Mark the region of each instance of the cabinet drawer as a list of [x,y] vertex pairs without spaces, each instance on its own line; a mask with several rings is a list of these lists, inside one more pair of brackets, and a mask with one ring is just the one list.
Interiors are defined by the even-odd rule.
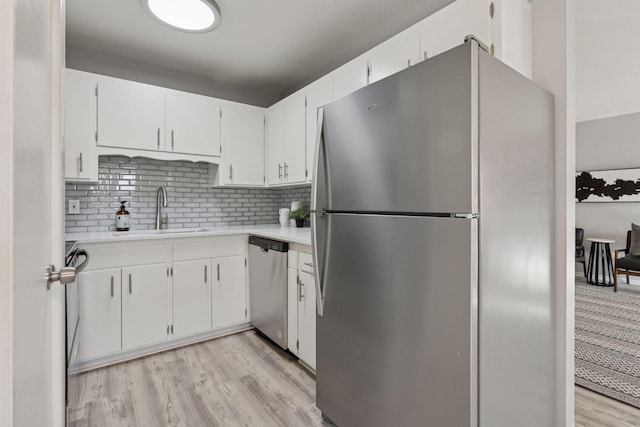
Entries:
[[217,237],[213,238],[209,237],[196,238],[192,238],[181,240],[176,240],[173,244],[173,261],[186,261],[196,259],[212,258],[236,255],[245,255],[246,237],[232,236],[234,237]]
[[298,262],[299,269],[302,271],[307,272],[313,275],[314,273],[314,269],[313,260],[311,254],[303,253],[299,253]]
[[165,242],[151,241],[153,242],[135,243],[128,243],[122,242],[82,245],[91,255],[91,259],[87,267],[87,271],[111,268],[120,268],[129,266],[140,265],[164,263],[170,262],[171,256],[171,246],[170,242],[164,241]]

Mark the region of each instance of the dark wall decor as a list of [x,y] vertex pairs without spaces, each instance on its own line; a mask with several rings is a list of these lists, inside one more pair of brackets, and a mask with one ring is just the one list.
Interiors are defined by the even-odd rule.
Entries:
[[576,202],[640,202],[640,168],[634,169],[625,169],[593,171],[576,172]]

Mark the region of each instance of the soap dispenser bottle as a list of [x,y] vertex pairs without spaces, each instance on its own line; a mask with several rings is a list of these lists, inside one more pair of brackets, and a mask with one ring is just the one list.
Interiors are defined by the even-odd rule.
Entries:
[[116,213],[116,231],[128,231],[130,222],[129,212],[125,209],[125,205],[126,201],[121,201],[120,209]]

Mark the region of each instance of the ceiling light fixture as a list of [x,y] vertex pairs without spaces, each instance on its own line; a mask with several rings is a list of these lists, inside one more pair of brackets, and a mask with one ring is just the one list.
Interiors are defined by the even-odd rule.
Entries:
[[220,11],[215,1],[211,0],[140,0],[143,8],[155,19],[173,29],[185,32],[194,33],[201,33],[211,31],[220,25],[221,19]]

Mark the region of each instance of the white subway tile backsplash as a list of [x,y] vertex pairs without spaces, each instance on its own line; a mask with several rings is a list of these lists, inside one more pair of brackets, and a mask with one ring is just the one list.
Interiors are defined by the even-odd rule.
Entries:
[[115,230],[115,213],[119,208],[121,200],[126,200],[131,217],[131,228],[136,229],[151,229],[155,227],[156,195],[158,187],[165,186],[168,198],[168,206],[162,209],[162,215],[169,217],[169,228],[192,227],[211,227],[215,225],[244,225],[278,223],[278,208],[289,207],[292,201],[299,200],[308,208],[310,199],[310,185],[273,189],[259,188],[207,188],[208,178],[208,164],[178,161],[164,161],[140,158],[131,159],[120,156],[101,156],[99,163],[99,184],[66,183],[66,199],[79,199],[81,215],[66,215],[66,232],[109,231]]

